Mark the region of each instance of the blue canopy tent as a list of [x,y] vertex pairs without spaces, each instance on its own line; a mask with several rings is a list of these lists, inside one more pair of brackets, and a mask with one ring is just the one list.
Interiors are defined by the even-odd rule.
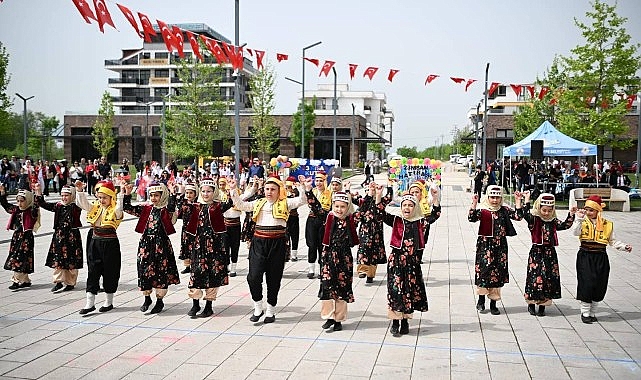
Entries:
[[543,140],[543,150],[544,156],[597,156],[597,146],[579,141],[567,136],[560,132],[549,122],[545,121],[532,133],[522,140],[514,144],[503,149],[503,157],[510,156],[530,156],[531,144],[531,140]]

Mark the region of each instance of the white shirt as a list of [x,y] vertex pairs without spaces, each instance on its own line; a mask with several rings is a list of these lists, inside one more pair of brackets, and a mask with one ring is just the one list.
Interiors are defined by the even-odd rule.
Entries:
[[[78,191],[76,194],[76,205],[82,209],[86,211],[90,211],[94,205],[87,199],[87,193],[83,191],[82,192]],[[116,218],[121,219],[123,218],[123,198],[124,196],[122,192],[121,192],[116,195],[116,205],[115,212]],[[97,218],[95,226],[100,226],[100,218]],[[102,208],[101,213],[105,210]]]
[[[286,227],[286,220],[280,219],[275,219],[273,216],[272,209],[274,202],[267,201],[264,205],[256,218],[256,226],[277,226]],[[307,202],[307,198],[305,194],[305,190],[303,185],[299,185],[298,188],[300,196],[293,198],[287,198],[287,205],[289,210],[295,209],[301,206]],[[243,201],[237,193],[234,191],[231,197],[237,209],[244,211],[252,211],[256,201],[247,202]]]

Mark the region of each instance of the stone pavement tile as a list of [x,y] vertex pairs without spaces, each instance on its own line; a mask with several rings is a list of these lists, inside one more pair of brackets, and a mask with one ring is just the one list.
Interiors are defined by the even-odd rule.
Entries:
[[419,379],[444,379],[449,378],[450,372],[450,362],[449,358],[432,358],[428,356],[419,356],[415,356],[412,368],[412,378]]
[[95,369],[100,367],[101,368],[127,350],[130,346],[121,347],[110,342],[99,346],[83,354],[67,365],[71,367]]
[[3,357],[3,360],[22,362],[30,362],[59,348],[66,344],[68,342],[51,340],[40,340],[20,349],[18,349]]
[[376,362],[376,366],[389,367],[402,367],[411,368],[414,356],[415,347],[414,346],[414,340],[410,340],[411,336],[404,336],[399,339],[393,339],[399,342],[395,344],[390,340],[386,340],[386,344],[382,346]]
[[354,379],[357,380],[361,379],[366,380],[364,379],[369,379],[369,375],[368,377],[363,377],[351,375],[337,374],[332,374],[329,378],[329,380],[350,380]]
[[26,331],[16,336],[15,334],[12,338],[2,341],[0,344],[0,348],[12,349],[16,350],[30,345],[34,343],[47,338],[55,333],[54,331],[33,329],[35,330]]
[[289,372],[293,371],[305,354],[306,350],[297,348],[276,346],[269,354],[263,356],[264,360],[258,365],[258,370],[277,371],[282,371]]
[[484,351],[478,350],[460,350],[452,349],[451,354],[452,372],[456,371],[485,373],[488,371],[487,362],[487,357]]
[[0,360],[0,375],[2,375],[13,370],[18,367],[24,364],[25,363],[20,362],[16,362],[10,361]]
[[362,352],[366,353],[375,352],[377,353],[379,351],[384,340],[384,335],[374,334],[365,334],[357,336],[352,336],[352,338],[345,347],[345,351],[356,352]]
[[583,346],[583,341],[582,336],[579,331],[572,329],[559,329],[547,328],[546,332],[549,338],[553,345],[574,346]]
[[603,340],[599,341],[586,341],[585,343],[594,356],[600,359],[617,360],[622,360],[626,361],[631,359],[628,354],[616,341],[612,340]]
[[98,380],[111,379],[120,379],[126,376],[148,360],[153,359],[151,358],[142,357],[138,359],[122,358],[115,358],[106,362],[102,365],[96,367],[83,379],[94,379]]
[[79,379],[83,377],[88,374],[92,370],[83,368],[76,368],[64,366],[61,366],[44,375],[44,376],[39,379],[44,380],[74,380]]
[[614,339],[625,349],[639,349],[639,333],[628,333],[612,332],[611,334]]
[[336,363],[340,358],[347,345],[347,343],[343,341],[316,341],[305,354],[302,361],[319,361]]
[[377,360],[378,352],[367,352],[345,351],[337,363],[332,374],[333,376],[338,375],[350,375],[360,377],[369,377]]
[[77,355],[53,352],[40,357],[25,364],[20,367],[15,369],[12,371],[5,374],[7,376],[28,379],[36,379],[75,359]]
[[262,356],[258,357],[254,356],[240,355],[235,355],[230,356],[219,365],[216,368],[207,378],[210,379],[244,379],[256,369],[258,365],[262,360]]
[[522,353],[519,347],[516,343],[503,341],[498,342],[489,340],[485,340],[487,357],[489,362],[498,362],[518,364],[523,364],[524,361]]
[[628,379],[639,378],[641,371],[641,366],[637,363],[630,361],[603,361],[602,359],[601,364],[609,376],[613,379]]
[[529,377],[528,370],[524,363],[522,364],[511,363],[501,362],[489,362],[490,374],[493,379],[512,379],[527,378]]
[[437,359],[446,358],[450,358],[450,343],[449,339],[436,338],[426,337],[419,337],[416,347],[415,356],[426,356]]
[[530,376],[534,379],[539,379],[562,380],[569,379],[569,375],[567,373],[562,361],[558,358],[553,357],[531,356],[526,355],[525,360]]
[[253,336],[239,348],[236,350],[235,355],[246,356],[255,356],[263,358],[269,354],[278,344],[281,339],[276,337],[266,336]]
[[254,380],[273,379],[275,380],[280,379],[288,379],[291,373],[284,370],[283,371],[263,369],[257,369],[248,375],[246,379],[256,379]]
[[5,356],[13,352],[15,352],[14,351],[10,349],[6,349],[0,348],[0,358],[4,358],[4,356]]
[[93,332],[102,327],[99,325],[79,323],[73,323],[69,324],[67,328],[55,334],[50,337],[51,339],[60,340],[64,341],[71,342],[75,341],[88,335],[92,335]]
[[171,373],[164,378],[170,380],[181,380],[192,379],[194,380],[207,378],[215,369],[217,365],[211,365],[207,363],[202,363],[202,361],[207,361],[201,358],[201,363],[186,363],[181,365],[177,368]]
[[[0,330],[0,336],[7,337],[12,337],[21,336],[28,333],[49,322],[45,321],[33,320],[28,319],[24,320],[21,318],[15,323],[13,323],[1,329]],[[40,332],[38,336],[47,336],[53,333]],[[13,317],[11,316],[7,316],[3,318],[6,318],[12,321]],[[5,339],[0,347],[4,347]]]
[[160,380],[164,378],[164,376],[160,375],[140,374],[134,372],[127,375],[121,378],[123,379],[120,380]]
[[566,367],[571,379],[582,380],[596,380],[607,379],[608,375],[606,371],[602,368],[587,368],[567,366]]
[[583,345],[581,346],[568,346],[554,345],[557,351],[559,356],[566,367],[602,368],[596,357],[590,352],[588,348]]
[[[217,366],[226,360],[238,350],[242,345],[215,340],[205,345],[201,350],[195,353],[185,361],[188,363],[195,363],[193,364],[201,363],[203,357],[207,357],[207,364]],[[211,353],[217,353],[214,355]]]
[[188,351],[176,348],[172,346],[159,353],[136,369],[132,374],[149,374],[167,376],[188,360],[193,357],[194,353],[193,351]]
[[411,374],[412,370],[411,367],[386,366],[376,364],[373,369],[370,379],[384,380],[391,379],[399,380],[406,379],[411,379]]
[[113,335],[95,333],[93,334],[87,335],[67,343],[59,348],[58,351],[67,353],[78,354],[80,355],[99,347],[113,339]]
[[160,338],[148,338],[131,348],[119,355],[119,358],[132,359],[139,359],[154,358],[154,361],[157,355],[168,347],[174,342],[166,341]]
[[336,362],[322,361],[322,357],[318,360],[302,360],[288,379],[305,380],[320,380],[329,379],[333,371]]
[[477,380],[481,380],[485,379],[490,380],[491,378],[489,372],[486,367],[486,369],[475,373],[464,371],[452,370],[450,373],[450,380],[468,380],[472,379]]

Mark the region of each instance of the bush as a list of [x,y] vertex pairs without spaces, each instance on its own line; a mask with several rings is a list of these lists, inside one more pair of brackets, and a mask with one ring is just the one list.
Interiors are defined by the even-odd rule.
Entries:
[[358,162],[356,165],[356,167],[361,169],[364,168],[364,162]]

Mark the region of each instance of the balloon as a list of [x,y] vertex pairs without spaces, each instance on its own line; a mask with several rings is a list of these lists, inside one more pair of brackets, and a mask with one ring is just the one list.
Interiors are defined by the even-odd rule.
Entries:
[[285,155],[283,155],[282,158],[283,161],[285,162],[289,161],[289,157]]
[[441,175],[440,174],[436,174],[435,178],[438,180],[442,179],[441,178]]
[[390,174],[394,174],[396,171],[396,169],[394,168],[390,168],[389,172]]
[[270,166],[275,167],[276,167],[277,163],[277,158],[271,158],[270,161]]
[[396,175],[394,174],[390,174],[389,177],[391,179],[395,179],[396,177]]
[[427,166],[428,165],[430,160],[428,159],[430,158],[424,158],[423,163],[423,165]]
[[392,160],[389,162],[389,166],[392,168],[396,168],[398,163],[397,162],[396,160]]
[[414,166],[418,166],[419,164],[419,159],[417,158],[413,158],[413,164]]
[[408,159],[404,157],[403,156],[402,161],[403,165],[405,165],[406,164]]

